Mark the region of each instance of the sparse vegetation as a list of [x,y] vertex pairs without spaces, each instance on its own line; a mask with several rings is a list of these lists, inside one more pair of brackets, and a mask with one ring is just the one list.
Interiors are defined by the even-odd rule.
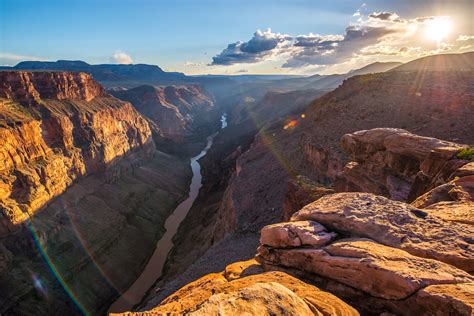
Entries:
[[457,153],[456,157],[460,159],[471,160],[473,160],[474,158],[474,146],[470,146],[469,148],[465,148],[461,150]]

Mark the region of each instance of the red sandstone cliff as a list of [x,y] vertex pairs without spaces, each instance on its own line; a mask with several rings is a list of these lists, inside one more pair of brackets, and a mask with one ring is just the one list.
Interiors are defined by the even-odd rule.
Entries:
[[140,161],[153,155],[155,148],[148,123],[129,103],[121,101],[105,93],[102,87],[92,79],[90,75],[86,73],[2,71],[0,77],[0,142],[0,207],[3,211],[0,220],[0,234],[5,234],[14,230],[25,220],[54,197],[62,193],[77,178],[94,172],[107,171],[109,178],[115,177],[121,168],[129,168],[137,165]]

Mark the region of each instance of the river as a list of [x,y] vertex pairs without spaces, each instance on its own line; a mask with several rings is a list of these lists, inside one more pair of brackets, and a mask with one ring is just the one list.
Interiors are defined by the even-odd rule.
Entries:
[[[155,251],[141,274],[128,290],[119,297],[109,308],[109,313],[117,313],[130,311],[132,307],[140,302],[147,292],[161,275],[167,256],[173,246],[172,238],[176,233],[180,224],[184,219],[189,211],[198,195],[200,189],[202,185],[201,167],[198,160],[206,155],[208,151],[211,147],[214,139],[218,132],[207,137],[206,147],[196,156],[191,159],[191,166],[193,174],[188,198],[179,204],[171,215],[167,219],[165,223],[166,232],[157,243]],[[227,126],[226,113],[221,116],[221,130]]]

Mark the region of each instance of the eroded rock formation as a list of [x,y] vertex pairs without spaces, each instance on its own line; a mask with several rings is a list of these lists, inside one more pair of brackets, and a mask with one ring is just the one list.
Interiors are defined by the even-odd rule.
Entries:
[[156,242],[164,234],[164,221],[187,193],[191,174],[188,159],[175,157],[156,150],[148,122],[131,104],[108,95],[88,74],[60,72],[0,72],[0,313],[14,315],[35,313],[39,310],[46,314],[74,315],[103,313],[117,296],[128,288],[141,272],[153,252]]
[[151,138],[151,131],[146,121],[129,103],[120,101],[107,94],[89,75],[84,73],[38,72],[0,72],[1,114],[0,141],[3,145],[0,149],[0,205],[2,210],[0,234],[9,233],[52,198],[62,193],[77,178],[91,173],[108,170],[110,178],[116,177],[121,169],[135,166],[145,159],[149,159],[155,153],[155,145]]
[[293,315],[358,315],[357,311],[333,295],[320,290],[316,287],[303,282],[283,272],[263,272],[262,267],[253,260],[245,262],[238,262],[226,267],[225,271],[208,275],[189,284],[170,296],[154,309],[147,311],[135,313],[127,313],[123,315],[175,314],[208,315],[225,314],[254,315],[277,315],[283,313]]
[[168,86],[164,87],[158,86],[141,86],[127,90],[115,91],[111,91],[112,94],[121,99],[131,102],[137,109],[142,114],[147,117],[153,122],[152,127],[156,129],[155,132],[166,138],[176,140],[182,140],[185,136],[189,136],[192,130],[198,128],[205,116],[209,116],[209,112],[214,109],[214,98],[199,85],[188,85],[186,86]]
[[339,191],[354,191],[369,192],[386,196],[399,201],[412,201],[417,197],[435,187],[451,180],[460,175],[469,175],[469,168],[463,166],[470,162],[456,157],[459,151],[469,146],[427,137],[418,136],[401,129],[380,128],[343,135],[341,145],[352,161],[347,164],[335,182],[335,189]]

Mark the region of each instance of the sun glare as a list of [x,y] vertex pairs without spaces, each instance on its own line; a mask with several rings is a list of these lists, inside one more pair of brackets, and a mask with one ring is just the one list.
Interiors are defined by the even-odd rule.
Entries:
[[426,23],[425,35],[427,39],[432,40],[437,42],[441,42],[443,40],[448,36],[451,31],[452,27],[452,24],[450,20],[445,18],[437,18]]

